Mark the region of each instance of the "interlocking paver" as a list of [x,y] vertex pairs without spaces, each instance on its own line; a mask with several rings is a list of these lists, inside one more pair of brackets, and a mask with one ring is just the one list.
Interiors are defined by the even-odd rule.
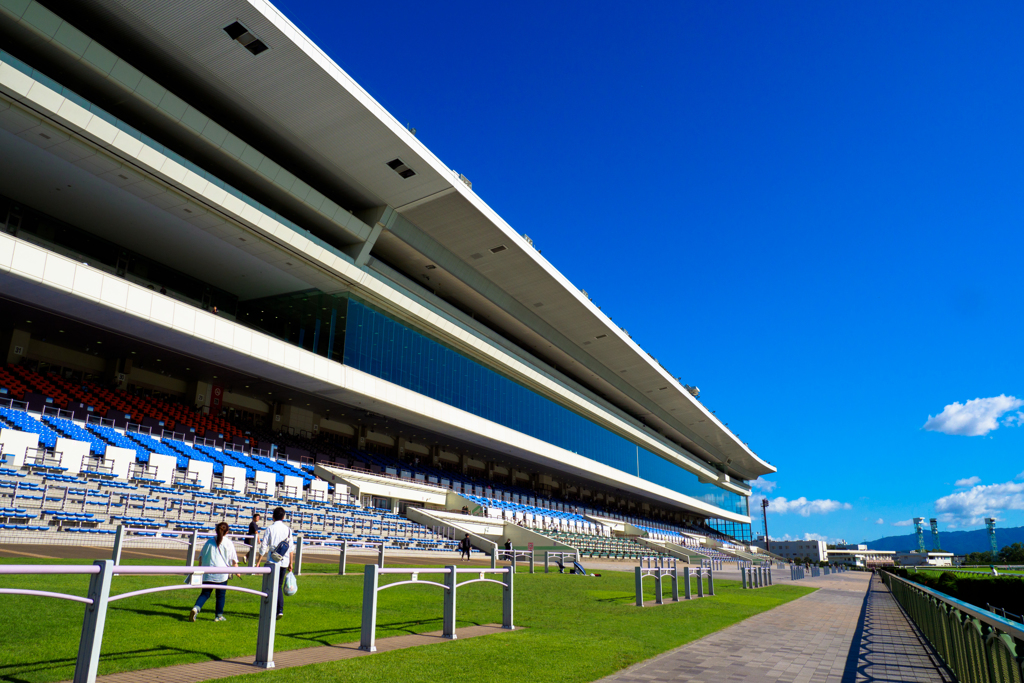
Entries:
[[607,677],[601,683],[637,683],[641,681],[685,681],[689,683],[720,683],[724,681],[769,681],[781,683],[863,683],[884,682],[950,683],[954,680],[914,627],[910,624],[881,581],[863,573],[849,573],[807,580],[800,583],[820,588],[816,592]]

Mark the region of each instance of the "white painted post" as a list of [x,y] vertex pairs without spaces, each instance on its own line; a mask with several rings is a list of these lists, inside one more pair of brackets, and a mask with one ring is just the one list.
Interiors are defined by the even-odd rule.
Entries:
[[457,638],[456,632],[456,591],[458,582],[457,567],[452,564],[446,567],[449,573],[445,577],[444,582],[446,586],[444,601],[443,632],[443,637],[453,640]]
[[101,649],[114,562],[110,560],[98,560],[93,563],[101,568],[99,573],[91,575],[88,594],[93,603],[86,606],[73,683],[95,683]]
[[122,551],[125,538],[124,524],[118,524],[116,528],[112,557],[112,563],[118,566],[121,562]]
[[340,549],[339,558],[339,568],[338,573],[343,576],[346,572],[347,559],[348,547],[348,541],[343,541]]
[[268,567],[272,570],[263,576],[261,591],[266,594],[260,599],[260,607],[256,656],[254,664],[258,667],[267,669],[275,667],[273,657],[275,636],[276,632],[276,618],[281,565],[272,562]]
[[359,649],[370,652],[375,652],[375,633],[377,605],[377,596],[379,576],[379,566],[371,564],[365,565],[360,644]]
[[505,586],[503,590],[503,620],[502,629],[514,630],[513,616],[514,606],[514,573],[510,567],[506,573]]

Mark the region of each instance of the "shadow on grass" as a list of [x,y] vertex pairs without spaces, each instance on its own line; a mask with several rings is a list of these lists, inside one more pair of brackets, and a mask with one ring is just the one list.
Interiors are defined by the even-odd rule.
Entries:
[[[5,665],[0,665],[0,681],[12,683],[30,683],[31,679],[22,677],[30,674],[42,671],[47,671],[61,667],[74,667],[78,657],[68,657]],[[215,655],[194,650],[189,650],[168,646],[150,648],[102,654],[102,661],[106,663],[128,661],[135,659],[171,654],[200,654],[211,660],[220,660]],[[18,673],[6,674],[4,672],[16,668]]]
[[[297,640],[304,640],[314,644],[326,646],[335,646],[344,641],[344,636],[359,636],[361,629],[358,625],[353,627],[334,629],[324,629],[302,632],[290,633],[278,631],[279,637],[293,638]],[[408,635],[413,635],[431,630],[440,630],[444,620],[438,618],[411,620],[376,625],[379,637],[392,637],[395,630]],[[458,627],[479,626],[483,622],[465,621],[459,619]],[[416,628],[425,626],[432,625],[436,627],[432,629]],[[389,632],[384,636],[379,636],[383,632]]]
[[[161,609],[147,609],[127,607],[110,607],[111,612],[129,612],[134,614],[167,619],[174,621],[188,622],[191,606],[184,608],[180,605],[159,604],[154,606]],[[224,615],[241,620],[258,621],[258,616],[251,613],[232,611],[225,608]],[[212,604],[203,608],[203,613],[213,614]]]

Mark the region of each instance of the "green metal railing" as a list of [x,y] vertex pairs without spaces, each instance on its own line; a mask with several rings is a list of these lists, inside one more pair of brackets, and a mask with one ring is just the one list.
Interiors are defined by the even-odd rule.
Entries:
[[926,637],[958,681],[965,683],[1024,683],[1024,626],[929,588],[906,580],[887,572],[881,572],[881,578],[894,597]]

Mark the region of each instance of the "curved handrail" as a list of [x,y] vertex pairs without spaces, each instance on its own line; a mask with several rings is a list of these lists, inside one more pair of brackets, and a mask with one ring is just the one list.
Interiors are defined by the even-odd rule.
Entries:
[[241,574],[245,575],[262,574],[268,574],[272,571],[270,567],[259,567],[255,568],[241,567],[189,566],[137,566],[116,565],[111,568],[115,574],[126,575],[152,575],[175,574],[179,575],[192,574]]
[[134,591],[109,597],[108,602],[112,602],[131,597],[147,594],[173,590],[196,589],[211,589],[235,591],[253,594],[262,597],[267,597],[267,594],[263,592],[241,587],[217,584],[207,584],[189,585],[183,584],[179,585],[164,586]]
[[68,575],[83,574],[96,574],[100,573],[100,567],[97,565],[72,565],[68,566],[62,565],[15,565],[0,565],[0,575],[35,574],[64,574]]
[[486,582],[495,583],[502,586],[506,586],[505,582],[500,581],[492,579],[477,578],[459,583],[456,584],[456,587],[459,587],[473,583]]
[[391,583],[378,587],[378,592],[382,591],[389,588],[401,585],[410,584],[423,584],[435,586],[448,590],[450,588],[443,584],[429,581],[407,580],[408,581],[403,581]]
[[41,591],[22,589],[14,589],[0,588],[0,594],[19,595],[24,595],[42,597],[48,597],[73,601],[80,602],[89,605],[94,603],[93,599],[84,597],[46,591]]

